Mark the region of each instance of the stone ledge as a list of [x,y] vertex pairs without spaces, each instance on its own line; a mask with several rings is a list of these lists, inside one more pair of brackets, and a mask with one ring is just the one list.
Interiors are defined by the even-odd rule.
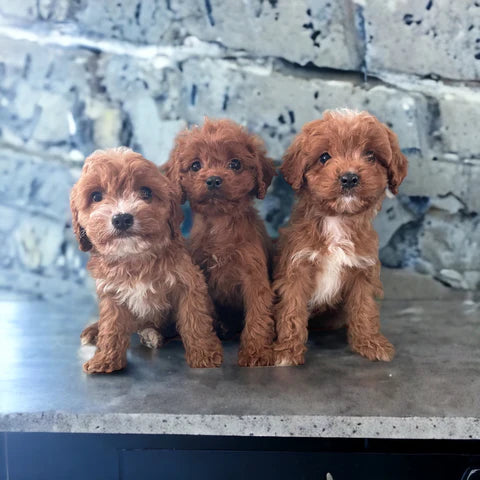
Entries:
[[475,417],[465,418],[425,417],[340,416],[294,415],[190,415],[121,413],[117,414],[76,414],[43,412],[39,413],[0,415],[0,432],[102,433],[107,434],[205,435],[223,436],[349,438],[396,439],[467,440],[480,438],[480,419]]
[[[183,346],[177,341],[170,342],[156,352],[142,346],[135,337],[129,352],[129,366],[124,371],[109,375],[86,376],[81,370],[82,363],[93,354],[94,347],[80,346],[79,333],[85,324],[94,320],[90,305],[72,303],[61,310],[39,302],[4,303],[1,310],[6,313],[0,324],[0,334],[31,353],[30,358],[4,355],[4,370],[0,374],[0,431],[103,433],[118,433],[324,437],[463,439],[480,438],[478,356],[478,300],[458,296],[444,301],[399,300],[382,302],[382,331],[397,347],[397,355],[391,363],[370,362],[351,352],[347,345],[344,331],[311,331],[305,366],[240,369],[237,365],[238,342],[224,342],[225,362],[219,369],[190,369],[185,363]],[[51,342],[38,342],[48,333]]]

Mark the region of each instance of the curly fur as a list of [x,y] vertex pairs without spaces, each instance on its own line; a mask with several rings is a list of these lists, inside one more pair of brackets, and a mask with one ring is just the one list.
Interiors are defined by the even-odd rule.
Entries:
[[[267,157],[263,141],[232,121],[206,119],[202,127],[194,127],[179,134],[169,160],[164,169],[167,176],[182,187],[184,200],[188,198],[194,215],[194,221],[188,245],[194,262],[201,267],[206,277],[209,291],[217,307],[217,318],[226,309],[244,312],[244,322],[239,353],[239,364],[243,366],[271,365],[273,360],[271,346],[274,335],[274,324],[271,311],[273,295],[269,279],[269,266],[271,250],[270,240],[253,203],[255,197],[263,199],[275,173],[272,160]],[[222,179],[221,187],[213,190],[207,189],[206,180],[215,175]],[[241,161],[241,169],[235,170],[228,167],[233,158]],[[197,171],[192,170],[193,162],[200,162],[201,168]],[[221,321],[228,323],[228,319],[222,316]]]
[[[99,300],[99,321],[82,332],[82,343],[95,342],[98,348],[93,358],[84,364],[86,373],[108,373],[126,367],[126,354],[131,334],[136,331],[144,331],[143,342],[158,347],[162,342],[161,337],[153,338],[152,335],[173,310],[176,314],[176,325],[185,346],[187,363],[192,367],[215,367],[222,363],[222,350],[220,342],[213,331],[212,308],[204,279],[198,267],[194,265],[184,245],[179,228],[182,218],[179,200],[179,192],[154,164],[131,150],[122,148],[94,152],[85,162],[81,177],[71,191],[71,206],[74,230],[82,250],[91,252],[88,268],[96,283]],[[112,225],[112,216],[119,213],[130,213],[134,219],[132,227],[125,231],[119,231]],[[149,187],[153,193],[151,198],[143,198],[140,193],[141,187]],[[98,203],[93,201],[91,192],[102,192],[102,199]]]
[[[305,344],[308,336],[307,327],[309,317],[327,310],[336,312],[346,321],[349,342],[353,350],[372,360],[391,360],[395,349],[380,332],[379,310],[374,298],[382,293],[378,255],[378,237],[371,222],[379,210],[388,188],[392,193],[396,193],[407,172],[407,161],[400,151],[396,135],[368,112],[326,111],[322,118],[306,124],[286,152],[281,170],[286,180],[299,195],[289,224],[281,233],[273,287],[278,296],[276,308],[276,326],[278,337],[274,347],[276,365],[295,365],[304,363]],[[340,177],[348,171],[359,175],[359,185],[347,191],[341,187]],[[323,164],[318,158],[326,151],[332,157]]]

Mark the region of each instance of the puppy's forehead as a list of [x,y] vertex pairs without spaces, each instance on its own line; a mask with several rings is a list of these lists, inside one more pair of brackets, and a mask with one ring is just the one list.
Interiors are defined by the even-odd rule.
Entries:
[[125,147],[113,149],[96,151],[86,159],[83,169],[82,176],[84,180],[90,183],[95,181],[101,185],[120,188],[126,188],[135,184],[139,181],[148,181],[158,184],[166,184],[166,180],[159,170],[156,165],[146,159],[140,154],[133,151]]
[[197,157],[207,162],[217,160],[222,161],[226,159],[230,159],[235,157],[239,157],[246,160],[252,155],[246,144],[236,139],[231,140],[229,139],[204,138],[195,140],[189,143],[184,150],[182,157],[186,163]]
[[337,152],[341,153],[359,148],[377,147],[383,146],[388,138],[385,128],[374,116],[366,113],[362,113],[338,114],[335,112],[326,115],[320,121],[312,122],[306,133],[322,148],[329,148]]
[[139,153],[135,152],[127,147],[119,147],[115,148],[102,150],[97,150],[87,157],[84,164],[84,169],[88,170],[89,169],[101,165],[106,165],[110,168],[119,170],[133,163],[143,162],[147,164],[152,163],[147,160]]
[[84,169],[88,171],[92,169],[99,168],[109,169],[113,171],[120,172],[126,170],[134,171],[135,170],[145,170],[147,169],[153,171],[157,169],[155,165],[140,154],[126,147],[121,147],[117,148],[104,150],[98,150],[93,153],[85,160]]

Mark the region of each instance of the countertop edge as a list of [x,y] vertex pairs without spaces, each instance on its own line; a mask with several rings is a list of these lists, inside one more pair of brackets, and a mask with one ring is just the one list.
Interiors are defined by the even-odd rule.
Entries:
[[190,414],[184,415],[148,413],[96,413],[37,412],[0,414],[0,432],[47,432],[72,433],[137,434],[196,435],[274,437],[362,438],[467,440],[480,439],[480,417],[391,417],[369,416],[263,415],[236,415]]

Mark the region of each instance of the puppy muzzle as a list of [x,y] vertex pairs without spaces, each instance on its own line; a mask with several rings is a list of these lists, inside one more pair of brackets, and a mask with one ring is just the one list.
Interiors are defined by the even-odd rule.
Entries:
[[208,178],[207,177],[206,183],[207,189],[210,190],[215,190],[220,188],[223,180],[222,179],[221,177],[217,176],[212,176]]
[[358,186],[360,182],[360,178],[356,173],[352,172],[346,172],[339,177],[339,181],[343,190],[348,191]]
[[128,213],[120,213],[122,214],[117,214],[112,217],[112,224],[116,230],[121,231],[125,231],[132,227],[134,223],[134,216]]

